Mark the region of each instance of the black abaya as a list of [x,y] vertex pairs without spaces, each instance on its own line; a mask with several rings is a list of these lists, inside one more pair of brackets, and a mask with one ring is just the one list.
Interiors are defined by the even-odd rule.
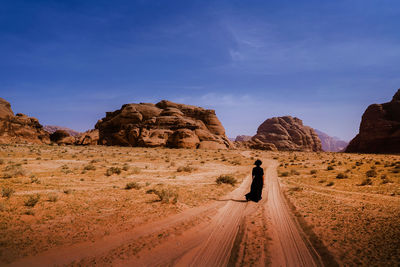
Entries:
[[257,166],[253,168],[252,172],[252,176],[253,180],[251,186],[251,191],[247,194],[246,195],[246,200],[250,200],[256,202],[257,202],[262,199],[261,194],[262,194],[263,182],[263,177],[264,173],[262,168],[258,166]]

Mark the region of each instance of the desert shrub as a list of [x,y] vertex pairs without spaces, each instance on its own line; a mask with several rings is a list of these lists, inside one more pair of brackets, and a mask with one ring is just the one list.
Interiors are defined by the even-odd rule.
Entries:
[[233,176],[229,175],[221,175],[216,179],[216,183],[219,184],[225,183],[226,184],[231,184],[233,187],[237,182],[237,181]]
[[40,184],[41,182],[35,175],[31,175],[30,177],[31,181],[31,183],[33,183]]
[[131,173],[134,174],[139,174],[141,172],[141,168],[137,167],[133,167]]
[[130,167],[128,164],[124,164],[122,169],[125,171],[128,171]]
[[323,183],[327,181],[324,179],[322,179],[317,182],[319,183]]
[[300,175],[300,173],[295,169],[291,169],[290,172],[291,175]]
[[21,164],[16,164],[12,165],[8,165],[4,170],[4,173],[2,177],[4,179],[15,178],[20,176],[24,176],[26,172],[21,166]]
[[10,198],[15,191],[13,188],[7,187],[2,187],[1,193],[2,197]]
[[106,174],[108,176],[112,176],[110,175],[116,174],[118,175],[122,172],[120,168],[118,167],[109,167],[111,168],[107,169]]
[[72,190],[70,189],[65,189],[64,188],[63,193],[67,194],[71,194],[72,192]]
[[325,185],[328,186],[333,186],[334,184],[333,180],[332,182],[331,180],[330,182]]
[[281,172],[280,175],[280,177],[288,177],[289,176],[289,172]]
[[159,197],[159,201],[160,201],[163,203],[167,203],[172,202],[170,203],[176,204],[178,199],[178,194],[170,189],[163,189],[159,190],[153,189],[149,189],[151,190],[147,190],[146,193],[149,194],[153,193]]
[[0,165],[4,164],[4,160],[2,159],[0,159]]
[[288,190],[290,191],[299,192],[297,191],[302,191],[303,189],[301,187],[295,186],[296,187],[292,187]]
[[126,184],[125,189],[128,190],[133,189],[137,189],[137,190],[141,188],[139,184],[136,182],[130,182]]
[[93,164],[89,164],[85,166],[84,169],[85,170],[96,170],[96,168]]
[[371,185],[372,185],[372,180],[370,178],[366,178],[361,182],[360,186]]
[[185,166],[181,166],[177,168],[177,172],[191,172],[195,170],[196,169],[190,166],[191,165],[187,165]]
[[41,195],[37,194],[35,195],[31,195],[24,201],[24,205],[28,207],[33,207],[39,202],[40,196]]
[[328,166],[327,168],[328,172],[330,170],[334,170],[334,167],[332,166]]
[[317,170],[314,169],[310,171],[311,176],[312,175],[317,173]]
[[345,174],[341,173],[340,173],[335,177],[338,179],[344,179],[349,177]]
[[377,176],[377,172],[373,169],[370,169],[372,170],[368,170],[366,173],[366,176],[369,177],[376,177]]
[[48,201],[51,202],[56,202],[58,200],[58,196],[56,194],[52,194],[48,196]]

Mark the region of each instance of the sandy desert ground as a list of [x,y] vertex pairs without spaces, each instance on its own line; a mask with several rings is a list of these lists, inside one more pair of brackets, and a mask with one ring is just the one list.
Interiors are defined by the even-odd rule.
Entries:
[[[274,152],[230,150],[201,150],[109,147],[95,146],[86,147],[64,146],[0,145],[0,190],[0,265],[25,266],[67,265],[72,266],[100,265],[199,266],[259,266],[297,263],[304,266],[366,265],[399,265],[400,258],[400,156],[327,153]],[[262,201],[256,203],[243,201],[251,183],[250,172],[256,158],[262,159],[266,175]]]

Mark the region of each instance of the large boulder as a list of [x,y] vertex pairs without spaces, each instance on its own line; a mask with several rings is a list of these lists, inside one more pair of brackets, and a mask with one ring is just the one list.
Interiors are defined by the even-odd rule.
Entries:
[[50,135],[50,139],[51,141],[60,145],[71,145],[75,143],[75,137],[71,136],[67,131],[63,130],[57,130],[51,134]]
[[93,129],[85,132],[76,137],[75,145],[97,145],[98,143],[99,137],[99,133],[98,129]]
[[283,117],[276,117],[268,119],[261,124],[258,129],[256,135],[252,137],[250,141],[247,142],[247,146],[251,148],[257,149],[287,151],[322,151],[321,142],[318,136],[312,128],[307,126],[304,126],[302,121],[295,117],[285,116]]
[[50,144],[49,133],[43,130],[43,127],[36,118],[30,117],[20,113],[14,115],[10,103],[0,97],[0,144],[19,143],[27,143],[46,144]]
[[321,141],[322,146],[322,150],[328,152],[343,152],[346,148],[348,144],[348,142],[341,140],[340,139],[336,137],[332,137],[325,133],[316,129],[314,129]]
[[163,100],[156,104],[149,103],[131,104],[125,104],[120,109],[113,112],[107,112],[106,117],[98,121],[95,127],[99,133],[99,144],[108,145],[152,147],[187,148],[205,148],[222,149],[233,148],[233,143],[226,137],[224,128],[216,115],[214,110],[209,110],[194,106],[175,103],[167,100]]
[[46,125],[42,127],[45,128],[43,129],[51,134],[57,131],[58,130],[62,130],[66,132],[71,136],[76,137],[81,135],[82,133],[79,132],[69,128],[60,126],[50,125]]
[[346,149],[346,152],[369,153],[400,153],[400,88],[393,97],[392,101],[381,104],[371,104],[366,110],[363,115],[359,130],[359,134],[350,142]]

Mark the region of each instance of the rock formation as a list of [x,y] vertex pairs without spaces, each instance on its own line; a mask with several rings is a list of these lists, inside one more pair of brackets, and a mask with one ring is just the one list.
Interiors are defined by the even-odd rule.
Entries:
[[66,132],[70,135],[74,137],[76,137],[82,134],[82,133],[79,132],[66,127],[57,126],[51,125],[46,125],[42,127],[45,128],[43,129],[51,134],[58,130],[62,130]]
[[106,117],[98,121],[95,127],[99,132],[99,144],[108,145],[154,147],[187,148],[196,148],[223,149],[232,148],[234,144],[225,136],[225,130],[216,115],[214,110],[207,110],[199,107],[175,103],[164,100],[156,104],[147,103],[133,104],[125,104],[120,109],[113,112],[107,112]]
[[347,146],[348,144],[348,142],[341,140],[340,139],[336,137],[332,137],[327,134],[316,129],[314,129],[321,141],[322,146],[322,150],[328,152],[343,152]]
[[84,133],[83,133],[76,137],[75,145],[97,145],[99,140],[99,130],[97,129],[91,129],[93,130],[89,130]]
[[243,135],[238,135],[235,140],[235,142],[244,142],[249,141],[252,137],[253,136]]
[[11,108],[10,103],[0,97],[0,144],[17,143],[27,143],[48,144],[50,143],[49,134],[45,131],[44,131],[42,126],[36,118],[30,117],[20,113],[14,114]]
[[51,141],[60,145],[71,145],[75,143],[75,137],[71,136],[67,131],[63,130],[56,130],[54,133],[50,134],[50,139]]
[[287,151],[322,151],[321,142],[318,136],[312,128],[303,125],[303,123],[300,119],[289,116],[284,117],[276,117],[268,119],[261,124],[258,129],[256,135],[252,137],[250,141],[248,141],[248,147],[256,149]]
[[363,115],[359,130],[359,134],[351,141],[346,149],[346,152],[369,153],[400,153],[400,89],[398,89],[391,102],[380,104],[371,104],[366,110]]

